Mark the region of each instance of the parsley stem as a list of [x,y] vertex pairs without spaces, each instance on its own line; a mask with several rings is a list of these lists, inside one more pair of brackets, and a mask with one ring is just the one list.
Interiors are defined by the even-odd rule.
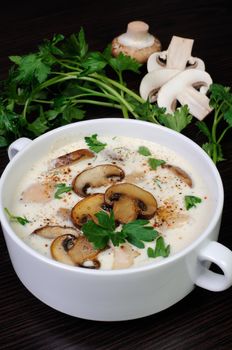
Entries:
[[120,83],[105,76],[103,76],[97,73],[92,74],[92,75],[106,82],[107,82],[125,92],[136,100],[141,103],[145,103],[145,100],[143,99],[137,94]]
[[33,99],[32,102],[34,102],[46,104],[53,104],[54,102],[55,101],[49,100],[43,100],[37,99]]
[[217,142],[219,145],[222,140],[226,133],[232,126],[229,125],[225,130],[224,128],[224,130],[221,134],[217,141]]
[[24,119],[26,120],[27,109],[30,102],[30,99],[28,98],[25,103],[22,114]]
[[97,84],[98,85],[102,86],[111,93],[118,98],[118,101],[127,107],[127,108],[134,116],[133,109],[129,103],[123,98],[122,97],[119,93],[110,86],[105,83],[105,82],[97,80],[97,79],[90,77],[78,77],[79,80],[83,80],[93,82]]
[[[122,111],[124,118],[128,119],[128,114],[127,110],[125,106],[122,106]],[[121,85],[124,85],[123,82],[122,72],[119,71],[118,73],[119,79]],[[125,91],[121,90],[121,95],[123,99],[124,97],[124,92]]]
[[85,99],[76,99],[78,100],[74,100],[73,102],[80,103],[84,103],[97,105],[102,106],[111,107],[119,109],[122,109],[121,105],[100,101]]

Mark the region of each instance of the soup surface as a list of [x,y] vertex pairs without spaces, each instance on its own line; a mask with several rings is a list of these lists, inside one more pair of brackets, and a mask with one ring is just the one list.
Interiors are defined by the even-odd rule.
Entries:
[[[117,269],[135,267],[156,262],[180,251],[193,242],[207,226],[211,215],[212,200],[206,184],[193,166],[170,149],[155,143],[133,138],[90,135],[86,135],[91,139],[85,138],[81,139],[64,147],[51,149],[43,158],[35,162],[19,184],[15,196],[15,200],[10,210],[16,216],[26,218],[28,222],[24,226],[17,222],[12,224],[19,237],[27,244],[41,254],[64,263],[84,267],[106,269]],[[99,249],[95,249],[98,239],[97,234],[101,235],[102,225],[99,230],[100,222],[96,212],[109,216],[115,222],[114,233],[127,231],[129,222],[137,223],[132,233],[123,235],[123,241],[115,243],[110,237]],[[151,238],[145,237],[141,228],[150,227]],[[93,228],[86,227],[86,223],[92,222]],[[78,243],[82,250],[77,252]],[[94,203],[100,198],[100,203]],[[120,184],[124,184],[121,191]]]

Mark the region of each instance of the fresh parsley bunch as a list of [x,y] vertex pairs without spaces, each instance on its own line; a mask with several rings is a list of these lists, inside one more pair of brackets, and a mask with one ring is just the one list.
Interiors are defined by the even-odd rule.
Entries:
[[136,220],[126,224],[123,224],[120,231],[116,231],[116,228],[113,211],[110,212],[110,215],[103,211],[99,211],[101,212],[95,214],[98,220],[98,225],[92,220],[87,221],[82,227],[82,231],[88,240],[93,243],[94,247],[97,249],[104,249],[111,239],[114,246],[118,246],[123,243],[127,241],[133,245],[139,248],[144,248],[145,246],[143,242],[151,242],[157,238],[158,233],[152,226],[148,226],[149,222],[148,220]]
[[0,118],[0,146],[6,146],[15,139],[22,136],[33,138],[38,136],[49,130],[75,121],[82,120],[85,116],[85,105],[92,105],[113,108],[117,109],[124,118],[135,118],[165,125],[175,130],[180,131],[190,123],[191,119],[186,106],[179,109],[172,116],[165,113],[165,109],[156,107],[158,105],[146,102],[136,93],[128,88],[123,76],[125,71],[130,71],[138,75],[141,64],[128,56],[121,54],[116,58],[111,56],[111,47],[109,46],[102,52],[89,50],[83,28],[79,32],[67,38],[60,34],[56,35],[50,40],[46,40],[39,46],[37,51],[23,56],[9,56],[14,65],[10,69],[8,78],[1,83]]
[[[220,161],[224,160],[221,143],[224,137],[228,130],[232,128],[232,95],[229,87],[226,87],[219,84],[212,84],[209,89],[210,99],[210,105],[214,110],[213,122],[210,128],[205,121],[197,122],[198,129],[199,128],[203,134],[207,137],[208,141],[207,143],[204,143],[202,147],[206,152],[213,160],[215,164]],[[219,130],[219,124],[222,127]]]

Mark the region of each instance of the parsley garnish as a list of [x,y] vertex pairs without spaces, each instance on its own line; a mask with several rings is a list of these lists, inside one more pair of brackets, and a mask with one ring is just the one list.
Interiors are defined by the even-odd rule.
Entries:
[[82,231],[89,241],[93,243],[94,247],[97,249],[104,249],[107,245],[110,240],[111,240],[114,246],[118,246],[118,245],[127,241],[133,245],[139,248],[144,248],[144,242],[151,242],[158,236],[158,232],[151,226],[147,226],[150,222],[146,220],[136,220],[132,222],[122,225],[121,231],[116,231],[113,211],[111,211],[109,216],[106,212],[101,211],[95,215],[98,220],[98,224],[91,220],[87,221],[82,227]]
[[148,162],[150,167],[152,170],[156,170],[158,166],[162,165],[166,163],[164,160],[152,158],[149,158]]
[[144,156],[150,156],[151,154],[150,150],[146,147],[144,146],[140,146],[138,150],[138,153]]
[[24,217],[16,216],[11,213],[10,212],[7,208],[4,208],[4,209],[10,220],[10,221],[14,222],[18,222],[20,224],[24,226],[25,225],[30,222],[29,221],[24,215]]
[[106,143],[103,143],[98,140],[97,141],[97,136],[99,135],[95,134],[89,137],[85,137],[85,140],[89,148],[93,151],[97,153],[98,153],[104,149],[107,145]]
[[61,194],[69,192],[72,190],[72,186],[66,186],[66,184],[64,183],[59,183],[61,184],[57,184],[55,187],[57,188],[57,190],[54,195],[54,197],[57,199],[61,199],[61,197],[62,199]]
[[194,196],[189,195],[184,197],[185,205],[186,209],[188,210],[192,208],[192,207],[196,207],[196,204],[198,204],[202,202],[201,198]]
[[165,126],[174,130],[180,132],[192,121],[192,117],[189,113],[189,110],[186,104],[182,107],[177,109],[176,110],[173,114],[161,114],[158,116],[158,120]]
[[164,240],[162,236],[159,236],[156,240],[156,244],[155,249],[152,249],[150,246],[147,250],[147,253],[148,257],[152,258],[161,257],[168,257],[170,253],[170,245],[165,246],[165,244]]

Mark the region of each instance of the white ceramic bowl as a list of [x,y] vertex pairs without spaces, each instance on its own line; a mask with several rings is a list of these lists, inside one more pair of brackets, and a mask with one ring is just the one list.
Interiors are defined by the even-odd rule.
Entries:
[[[232,251],[217,242],[223,205],[223,188],[220,176],[213,162],[199,146],[184,136],[164,127],[141,121],[117,119],[101,119],[80,122],[56,129],[32,141],[25,138],[15,141],[9,148],[8,153],[11,160],[3,173],[0,184],[0,218],[11,261],[18,276],[27,289],[39,299],[48,305],[60,311],[70,315],[86,319],[107,321],[126,320],[142,317],[158,312],[171,306],[191,292],[195,285],[214,291],[220,291],[229,287],[232,283]],[[196,167],[199,173],[208,184],[214,203],[213,213],[208,226],[193,243],[180,252],[159,262],[136,268],[108,271],[86,269],[65,265],[41,255],[25,244],[14,232],[4,212],[4,207],[10,207],[14,197],[14,191],[19,179],[23,177],[34,161],[40,158],[54,145],[62,145],[77,138],[96,133],[100,135],[117,135],[134,137],[162,144],[172,149],[184,157]],[[211,261],[217,264],[222,270],[223,274],[214,273],[208,269]]]

